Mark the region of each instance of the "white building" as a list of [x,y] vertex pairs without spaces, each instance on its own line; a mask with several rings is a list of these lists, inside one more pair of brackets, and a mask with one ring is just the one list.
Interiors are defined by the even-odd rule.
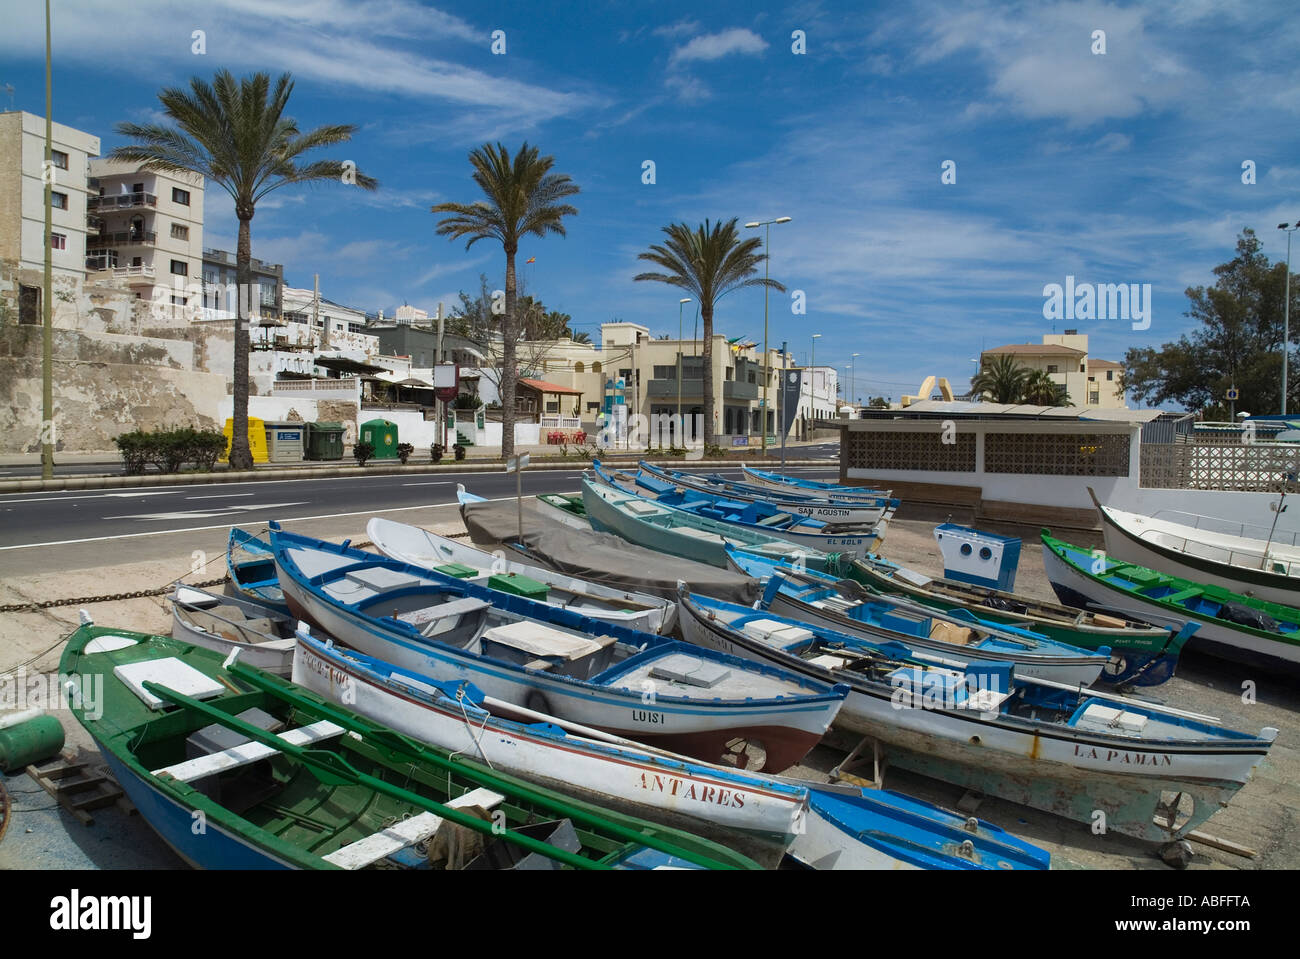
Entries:
[[[0,259],[17,263],[22,287],[22,311],[39,310],[40,281],[43,275],[45,250],[45,180],[44,176],[45,118],[24,112],[0,112]],[[87,189],[87,169],[90,158],[99,155],[100,138],[59,123],[52,123],[52,229],[48,241],[52,249],[53,277],[73,281],[84,278],[88,228]]]
[[89,163],[91,197],[87,200],[90,212],[97,217],[97,229],[87,237],[86,272],[101,272],[126,281],[140,297],[179,307],[199,308],[202,304],[203,227],[204,178],[200,175],[145,171],[137,164],[98,158]]

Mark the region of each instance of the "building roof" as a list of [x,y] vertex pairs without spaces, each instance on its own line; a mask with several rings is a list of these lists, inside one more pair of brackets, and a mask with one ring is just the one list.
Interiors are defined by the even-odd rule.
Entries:
[[561,386],[537,379],[521,378],[516,382],[534,390],[543,393],[574,395],[581,395],[582,391],[577,389]]
[[1094,369],[1123,369],[1122,364],[1113,361],[1098,359],[1088,359],[1087,366],[1090,371]]
[[1047,344],[1009,344],[982,351],[986,354],[1041,355],[1054,355],[1067,354],[1079,356],[1086,356],[1086,351],[1069,347]]

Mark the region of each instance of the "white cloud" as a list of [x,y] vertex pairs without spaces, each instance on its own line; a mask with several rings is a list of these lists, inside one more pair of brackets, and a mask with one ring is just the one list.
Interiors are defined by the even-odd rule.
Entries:
[[769,44],[759,36],[746,28],[733,28],[717,33],[698,36],[674,51],[670,58],[670,66],[683,62],[716,60],[732,54],[761,54]]

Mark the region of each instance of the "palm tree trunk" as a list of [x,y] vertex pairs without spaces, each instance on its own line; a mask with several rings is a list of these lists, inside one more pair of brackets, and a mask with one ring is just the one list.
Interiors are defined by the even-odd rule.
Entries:
[[704,405],[704,443],[706,448],[717,444],[714,428],[715,417],[714,398],[713,343],[713,304],[705,299],[701,304],[701,314],[704,335],[703,350],[703,378],[702,385]]
[[506,296],[505,313],[503,320],[503,339],[501,385],[502,419],[502,457],[507,458],[514,456],[514,439],[516,415],[516,383],[517,379],[515,322],[516,294],[515,247],[505,246],[507,261],[505,292]]
[[253,210],[237,210],[239,221],[237,253],[237,283],[236,310],[237,316],[234,336],[232,438],[229,460],[231,469],[246,470],[254,468],[248,438],[249,359],[250,343],[247,310],[251,297],[247,294],[251,287],[251,237],[250,226]]

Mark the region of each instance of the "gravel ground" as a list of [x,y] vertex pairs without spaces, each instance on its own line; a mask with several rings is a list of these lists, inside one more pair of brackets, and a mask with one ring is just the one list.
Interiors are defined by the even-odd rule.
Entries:
[[[1270,724],[1282,730],[1268,758],[1256,771],[1255,778],[1201,830],[1256,850],[1258,855],[1249,859],[1196,843],[1192,869],[1292,869],[1300,867],[1296,810],[1300,809],[1300,756],[1297,752],[1300,681],[1186,652],[1175,679],[1148,694],[1180,708],[1218,716],[1228,725],[1253,731]],[[0,868],[176,868],[182,865],[139,819],[112,808],[95,813],[95,825],[87,827],[65,812],[24,773],[4,778],[16,809],[0,851]],[[1051,851],[1054,868],[1127,869],[1168,869],[1148,845],[1116,835],[1094,836],[1087,826],[987,797],[979,805],[975,814]],[[33,599],[93,596],[161,587],[190,569],[195,543],[191,537],[160,538],[159,557],[148,562],[98,566],[27,577],[18,569],[7,570],[0,587],[0,605]],[[78,607],[70,606],[34,613],[0,614],[0,675],[56,670],[63,640],[78,622]],[[883,552],[891,559],[932,575],[942,572],[929,521],[894,521]],[[101,603],[89,608],[96,622],[147,632],[170,632],[170,615],[160,597]],[[963,790],[902,771],[889,771],[887,786],[955,809]],[[1052,599],[1035,538],[1025,537],[1016,590]],[[822,744],[791,774],[820,779],[845,756],[843,750]],[[464,530],[455,508],[443,506],[411,514],[408,520],[442,533]],[[303,529],[327,538],[365,540],[364,524],[353,518]],[[97,754],[83,730],[70,716],[63,716],[69,752],[92,762]],[[1242,703],[1244,682],[1254,682],[1256,703]],[[212,579],[222,571],[215,562],[196,578]]]

